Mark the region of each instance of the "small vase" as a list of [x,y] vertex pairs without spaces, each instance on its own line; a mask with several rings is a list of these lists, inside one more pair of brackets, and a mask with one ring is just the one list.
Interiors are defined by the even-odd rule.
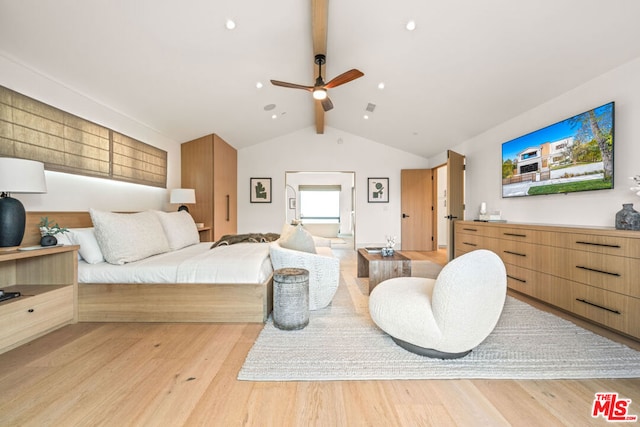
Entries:
[[44,247],[45,246],[53,246],[57,245],[57,241],[56,237],[50,235],[46,235],[42,237],[40,241],[40,245]]
[[627,230],[640,230],[640,213],[633,209],[633,203],[629,203],[627,204],[623,204],[623,209],[616,213],[615,221],[615,225],[616,229]]

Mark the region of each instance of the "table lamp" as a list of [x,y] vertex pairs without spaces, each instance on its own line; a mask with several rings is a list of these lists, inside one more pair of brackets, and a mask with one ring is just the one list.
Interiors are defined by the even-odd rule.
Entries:
[[44,171],[44,164],[41,162],[16,158],[0,157],[0,250],[19,246],[24,236],[26,220],[26,213],[24,207],[20,201],[14,198],[10,197],[11,193],[47,193]]
[[181,188],[171,190],[170,197],[170,203],[175,204],[181,204],[177,211],[183,211],[189,212],[188,208],[185,204],[196,204],[195,189],[185,189]]

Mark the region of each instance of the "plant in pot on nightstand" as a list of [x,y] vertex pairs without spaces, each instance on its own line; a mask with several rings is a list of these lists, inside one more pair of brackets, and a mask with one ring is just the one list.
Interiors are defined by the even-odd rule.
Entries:
[[41,234],[40,246],[53,246],[57,245],[57,239],[55,236],[56,234],[63,233],[68,231],[68,229],[59,226],[58,223],[54,223],[53,220],[49,221],[48,217],[41,217],[41,222],[38,224]]

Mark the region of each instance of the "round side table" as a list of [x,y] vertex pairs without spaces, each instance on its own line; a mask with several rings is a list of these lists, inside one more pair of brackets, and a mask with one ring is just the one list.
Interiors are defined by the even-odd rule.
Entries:
[[293,268],[283,268],[274,271],[273,296],[274,300],[273,307],[273,315],[274,325],[280,329],[287,330],[295,330],[302,329],[308,325],[309,319],[309,273],[307,269]]

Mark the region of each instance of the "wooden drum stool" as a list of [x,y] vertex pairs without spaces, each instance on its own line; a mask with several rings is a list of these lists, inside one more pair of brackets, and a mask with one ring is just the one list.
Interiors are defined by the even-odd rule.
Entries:
[[274,271],[274,283],[273,296],[274,300],[273,309],[273,316],[274,324],[277,328],[285,330],[295,330],[302,329],[308,325],[309,319],[309,273],[307,269],[291,268],[284,268]]

